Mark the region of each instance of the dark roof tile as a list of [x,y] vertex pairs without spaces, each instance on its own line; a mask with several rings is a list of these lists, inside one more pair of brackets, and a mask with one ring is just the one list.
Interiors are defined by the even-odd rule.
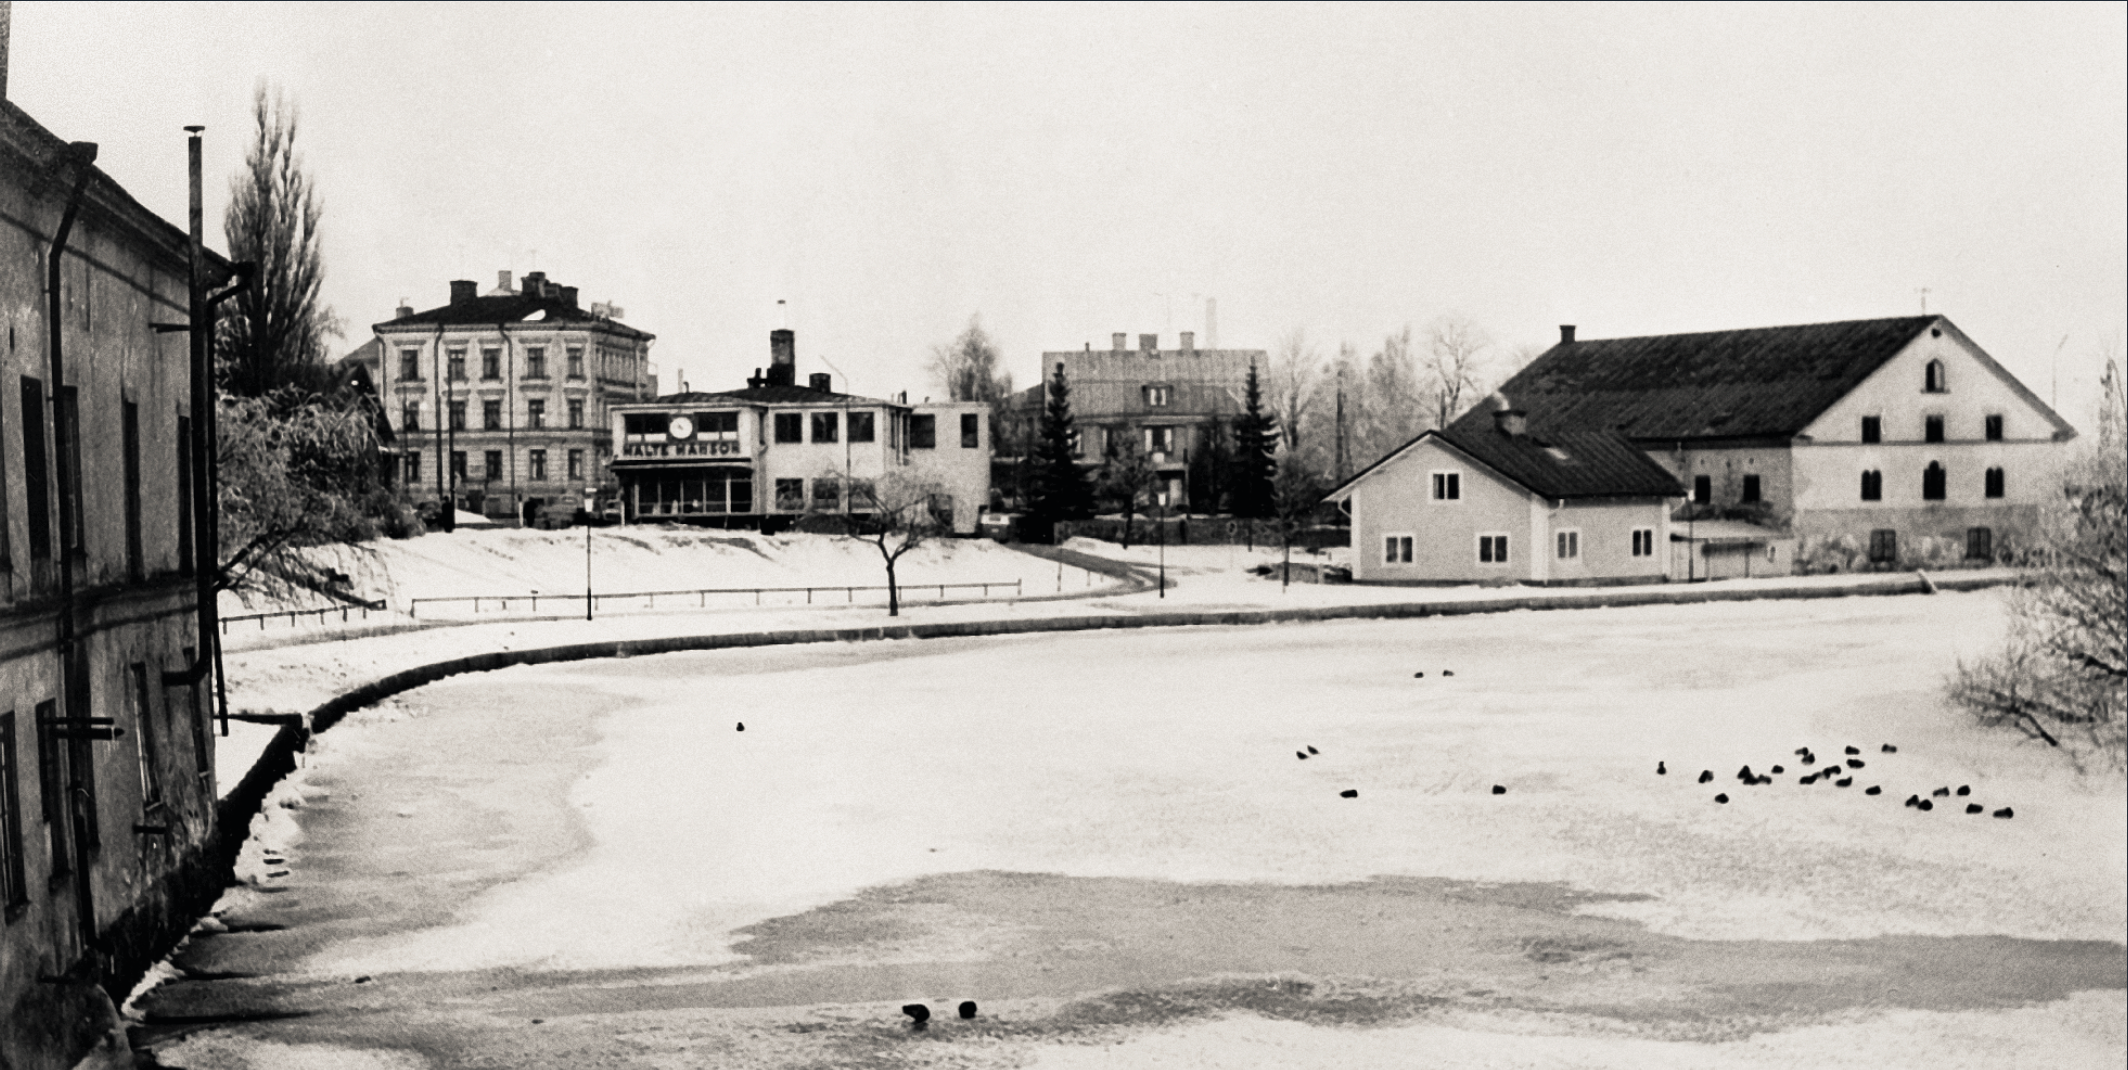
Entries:
[[1609,431],[1554,432],[1541,436],[1529,434],[1511,436],[1492,427],[1460,423],[1436,433],[1449,444],[1541,497],[1560,499],[1603,497],[1675,497],[1685,493],[1677,480],[1623,436]]
[[597,324],[630,338],[650,339],[652,335],[562,301],[559,297],[538,297],[519,293],[479,297],[419,312],[378,324],[377,328],[413,326],[472,326],[532,322]]

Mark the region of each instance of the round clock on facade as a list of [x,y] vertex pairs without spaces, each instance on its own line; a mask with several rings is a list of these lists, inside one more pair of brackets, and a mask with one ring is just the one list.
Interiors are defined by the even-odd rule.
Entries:
[[683,440],[691,438],[694,432],[694,426],[692,421],[687,415],[673,416],[668,424],[668,434],[670,438],[677,440]]

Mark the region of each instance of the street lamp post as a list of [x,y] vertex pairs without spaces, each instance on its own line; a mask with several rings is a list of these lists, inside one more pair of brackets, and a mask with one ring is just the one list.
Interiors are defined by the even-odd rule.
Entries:
[[1164,560],[1165,538],[1165,518],[1168,501],[1168,493],[1163,491],[1156,494],[1156,500],[1160,509],[1159,518],[1160,535],[1158,556],[1159,562],[1158,570],[1159,588],[1159,597],[1164,600],[1165,594],[1165,577]]

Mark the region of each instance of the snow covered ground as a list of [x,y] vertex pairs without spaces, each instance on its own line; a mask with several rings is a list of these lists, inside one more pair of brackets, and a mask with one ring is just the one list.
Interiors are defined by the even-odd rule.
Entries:
[[[377,850],[447,849],[446,835],[513,863],[482,879],[450,853],[452,895],[381,879],[348,894],[349,927],[280,963],[291,983],[326,987],[353,976],[534,978],[584,970],[667,971],[641,984],[736,985],[790,969],[757,961],[765,925],[826,924],[844,972],[887,969],[925,996],[925,970],[1122,956],[1131,945],[1102,913],[1073,920],[1062,942],[1006,952],[1079,896],[1027,917],[988,899],[910,891],[921,924],[858,925],[867,897],[975,874],[1023,874],[1064,887],[1119,880],[1180,902],[1226,888],[1286,888],[1329,897],[1395,880],[1452,880],[1487,889],[1568,888],[1568,920],[1734,956],[1745,979],[1769,956],[1825,957],[1827,979],[1860,969],[1842,942],[1937,938],[1983,962],[2002,938],[2038,942],[2008,956],[2085,941],[2117,950],[2128,927],[2128,803],[2118,777],[2079,775],[2046,750],[1974,728],[1942,702],[1944,673],[2002,634],[2000,593],[1721,603],[1420,619],[804,646],[508,669],[424,687],[318,737],[304,777],[363,797],[331,811],[336,836],[374,820]],[[1720,1039],[1617,1019],[1532,980],[1549,1011],[1505,1010],[1450,989],[1439,1013],[1362,1029],[1237,1012],[1059,1042],[1012,1034],[910,1060],[917,1065],[1442,1066],[2119,1066],[2124,1050],[2119,982],[2025,1007],[1959,1000],[1961,977],[1894,975],[1842,1010],[1788,1013],[1788,1026]],[[323,691],[414,659],[487,644],[566,642],[594,624],[529,621],[408,633],[344,643],[232,653],[247,701],[305,709]],[[1482,598],[1487,592],[1280,587],[1218,562],[1222,548],[1170,548],[1178,589],[1077,603],[921,608],[914,619],[1289,603],[1290,598]],[[251,895],[243,910],[321,899],[313,882],[409,865],[302,843],[284,812],[262,829],[288,861],[287,895]],[[601,620],[602,629],[784,627],[881,620],[876,608]],[[319,1024],[253,1030],[255,1065],[321,1066],[325,1048],[278,1047],[306,1027],[346,1039],[361,1027]],[[1364,974],[1351,958],[1312,959],[1272,942],[1241,973]],[[1179,920],[1167,934],[1178,962],[1263,942],[1214,920],[1194,938]],[[168,1066],[247,1066],[242,1043],[219,1033],[165,1052]],[[1799,785],[1798,746],[1832,759],[1860,750],[1853,786]],[[2014,806],[2014,820],[1966,816],[1954,795],[1923,815],[1899,800],[1962,784],[1986,807]],[[774,1015],[718,1063],[777,1066],[766,1053],[795,1027]],[[1029,1018],[1086,992],[1028,980]],[[1633,986],[1636,976],[1568,965],[1569,984]],[[1668,982],[1663,1000],[1689,1009],[1717,988]],[[418,926],[360,923],[392,916],[394,895],[426,913]],[[1786,767],[1773,786],[1740,786],[1735,770]],[[459,810],[482,817],[471,835],[430,823]],[[560,773],[524,780],[543,740]],[[1367,925],[1370,913],[1332,909],[1329,929]],[[494,742],[531,731],[531,751]],[[478,783],[453,783],[489,754]],[[1336,943],[1319,924],[1304,942]]]

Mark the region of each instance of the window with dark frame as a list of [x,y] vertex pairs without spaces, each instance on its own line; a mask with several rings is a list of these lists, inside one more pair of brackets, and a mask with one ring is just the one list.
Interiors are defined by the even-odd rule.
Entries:
[[1878,501],[1882,499],[1882,473],[1878,470],[1866,470],[1861,473],[1860,499],[1866,501]]
[[582,429],[584,425],[584,403],[582,399],[568,399],[567,404],[567,428],[573,430]]
[[0,899],[4,899],[10,922],[20,907],[28,903],[27,861],[22,833],[19,766],[15,711],[0,712]]
[[1941,359],[1932,359],[1925,365],[1924,384],[1924,392],[1939,393],[1947,392],[1946,369]]
[[1929,501],[1945,500],[1947,487],[1947,471],[1937,462],[1931,461],[1923,473],[1923,499]]
[[979,415],[975,413],[965,413],[960,415],[960,446],[965,449],[974,449],[980,447],[980,422]]
[[1989,499],[2002,499],[2005,495],[2005,476],[2004,469],[1999,466],[1986,469],[1984,476],[1984,496]]
[[1579,532],[1572,530],[1555,532],[1556,555],[1559,560],[1574,560],[1579,558]]
[[1868,559],[1874,563],[1892,563],[1898,560],[1897,536],[1895,529],[1874,529],[1870,534]]
[[2001,441],[2004,436],[2004,417],[2000,414],[1989,414],[1984,417],[1984,436],[1986,441]]
[[1977,560],[1984,561],[1992,559],[1992,529],[1988,527],[1972,527],[1967,529],[1965,557],[1969,560]]
[[936,421],[935,414],[917,414],[911,416],[909,421],[910,435],[910,444],[912,449],[936,449]]
[[1431,476],[1431,499],[1437,501],[1460,500],[1460,472],[1433,472]]
[[802,413],[775,413],[774,418],[774,441],[779,444],[788,444],[801,443],[803,439],[804,419]]
[[1941,443],[1945,441],[1945,418],[1941,415],[1925,415],[1924,420],[1924,442],[1929,443]]
[[802,511],[805,506],[804,479],[787,479],[779,478],[774,481],[774,489],[775,509],[779,511],[792,512]]
[[466,357],[466,350],[462,348],[447,349],[447,379],[451,381],[463,381],[467,378]]
[[486,380],[499,380],[501,376],[501,349],[484,347],[481,351],[481,379]]
[[1506,535],[1481,535],[1477,536],[1478,546],[1478,559],[1480,564],[1508,564],[1508,544]]
[[567,479],[574,481],[584,479],[584,451],[580,449],[569,449],[567,453]]
[[410,452],[404,456],[404,481],[409,485],[418,484],[422,478],[421,457],[420,452]]
[[505,476],[503,454],[502,450],[485,450],[483,454],[483,476],[486,480],[493,481],[502,480]]
[[411,432],[420,430],[420,417],[421,403],[417,401],[407,401],[402,404],[402,425],[401,430]]
[[1409,535],[1386,535],[1384,564],[1409,564],[1413,562],[1414,544],[1414,537]]
[[1742,478],[1742,485],[1740,503],[1755,503],[1761,501],[1761,487],[1760,476],[1756,474],[1745,474]]
[[1634,529],[1631,533],[1632,548],[1631,556],[1637,558],[1654,556],[1655,534],[1654,529]]
[[544,379],[548,377],[544,347],[526,347],[526,378],[533,379]]
[[1862,443],[1869,444],[1881,442],[1881,417],[1875,415],[1861,416],[1860,439]]
[[453,431],[467,430],[467,402],[460,400],[452,400],[447,403],[447,429]]
[[571,346],[566,348],[567,373],[570,378],[576,378],[580,379],[585,377],[584,354],[582,347]]
[[529,479],[536,482],[545,481],[547,477],[547,450],[540,448],[528,450],[528,463]]
[[810,425],[811,441],[815,443],[834,443],[839,441],[839,423],[838,414],[834,412],[816,412],[811,414]]
[[848,440],[852,443],[870,443],[876,441],[876,414],[868,411],[848,413]]
[[417,381],[422,378],[420,364],[420,351],[416,349],[400,349],[399,354],[400,359],[399,368],[399,379],[404,380]]
[[542,399],[528,399],[527,403],[527,416],[526,425],[528,429],[545,429],[545,422],[546,402]]

